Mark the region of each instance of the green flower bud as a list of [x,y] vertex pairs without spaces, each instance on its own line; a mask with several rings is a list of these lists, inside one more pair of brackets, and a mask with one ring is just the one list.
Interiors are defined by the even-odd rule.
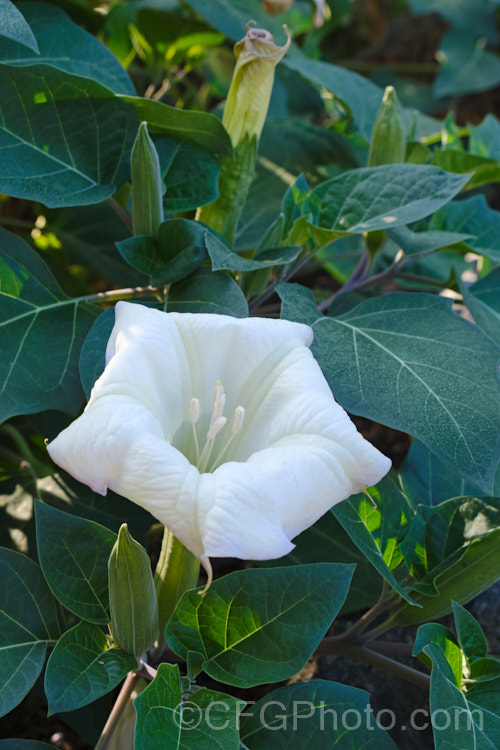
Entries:
[[152,646],[158,636],[159,623],[157,598],[149,558],[144,548],[132,538],[125,523],[121,525],[117,540],[111,552],[108,564],[109,590],[112,637],[118,647],[138,657]]
[[385,90],[384,96],[376,117],[371,138],[368,160],[368,167],[380,166],[387,164],[404,163],[406,152],[406,137],[405,126],[401,109],[394,87],[388,86]]
[[275,68],[290,46],[291,38],[287,30],[288,39],[283,47],[276,45],[272,35],[264,29],[249,28],[244,38],[234,46],[234,50],[237,60],[223,115],[223,124],[230,136],[234,149],[233,157],[223,160],[218,186],[220,195],[215,202],[199,210],[197,218],[222,234],[231,243],[233,239],[237,223],[253,178],[258,143],[266,117],[273,85]]
[[157,237],[158,228],[163,220],[163,185],[158,154],[147,128],[147,122],[141,122],[138,131],[131,153],[132,211],[132,222],[134,235],[147,235]]

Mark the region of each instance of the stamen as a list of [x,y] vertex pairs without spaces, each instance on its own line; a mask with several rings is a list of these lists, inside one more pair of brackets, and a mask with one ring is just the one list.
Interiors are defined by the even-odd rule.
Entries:
[[233,418],[232,434],[237,435],[241,430],[244,420],[245,414],[245,410],[243,406],[238,406],[235,411],[234,420]]
[[220,416],[212,423],[207,433],[207,441],[213,441],[217,435],[227,422],[227,418]]
[[190,404],[190,421],[194,426],[198,422],[200,414],[200,403],[198,398],[192,398]]

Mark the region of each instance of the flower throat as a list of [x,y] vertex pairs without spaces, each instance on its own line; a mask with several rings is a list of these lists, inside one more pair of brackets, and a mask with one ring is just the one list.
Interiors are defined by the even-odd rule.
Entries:
[[206,436],[206,440],[201,450],[196,427],[200,416],[200,403],[198,398],[192,398],[190,403],[189,418],[192,428],[196,457],[196,465],[200,473],[211,472],[218,466],[225,455],[235,436],[240,433],[245,415],[245,407],[239,406],[235,409],[231,431],[231,434],[217,454],[215,459],[211,459],[217,436],[224,430],[228,419],[223,415],[226,399],[222,384],[217,380],[212,399],[210,424]]

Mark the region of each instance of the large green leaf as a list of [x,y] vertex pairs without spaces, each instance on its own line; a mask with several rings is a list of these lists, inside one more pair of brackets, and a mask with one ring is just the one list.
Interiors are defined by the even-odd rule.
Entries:
[[144,750],[187,750],[240,750],[237,720],[240,708],[244,703],[229,695],[204,688],[199,689],[192,693],[188,700],[182,700],[182,688],[178,665],[160,663],[155,678],[134,702],[137,718],[135,733],[135,746]]
[[108,559],[117,537],[115,533],[96,523],[62,511],[40,502],[36,506],[37,542],[40,564],[45,577],[53,593],[65,607],[78,616],[91,622],[105,624],[110,621],[108,594]]
[[40,674],[44,663],[47,642],[57,639],[60,632],[56,604],[39,567],[25,555],[0,547],[0,579],[2,583],[2,601],[0,607],[0,671],[3,677],[0,687],[0,716],[5,715],[21,701],[30,689]]
[[390,737],[377,723],[371,711],[368,693],[360,689],[324,680],[314,680],[309,682],[300,682],[274,690],[256,703],[240,720],[242,741],[247,750],[301,750],[305,748],[317,750],[388,750],[396,750],[396,746]]
[[169,292],[167,303],[167,311],[172,312],[212,313],[230,315],[237,317],[248,317],[248,306],[242,290],[231,277],[222,272],[213,272],[207,268],[203,267],[187,278],[173,285]]
[[465,200],[455,201],[442,208],[433,216],[429,225],[430,229],[465,232],[474,237],[466,242],[474,251],[488,257],[496,263],[500,263],[500,212],[494,210],[489,207],[484,195],[477,195]]
[[476,494],[478,487],[467,481],[458,474],[454,472],[423,444],[418,440],[414,439],[399,472],[400,481],[404,492],[414,506],[419,504],[435,506],[450,498]]
[[352,114],[355,126],[365,140],[369,142],[374,121],[383,96],[383,90],[368,79],[350,70],[321,61],[286,57],[282,64],[291,70],[295,71],[312,83],[325,88],[332,93],[344,104],[348,107]]
[[400,596],[413,604],[413,599],[404,587],[399,582],[394,572],[403,561],[398,541],[404,534],[408,525],[408,518],[411,514],[405,498],[396,487],[390,477],[385,477],[376,488],[370,488],[370,495],[376,502],[375,506],[362,494],[358,494],[335,506],[331,511],[355,544],[370,562]]
[[2,163],[0,178],[0,191],[16,197],[39,201],[49,207],[83,205],[101,202],[113,194],[129,175],[129,154],[138,126],[138,119],[134,108],[126,104],[99,83],[64,72],[48,65],[24,66],[26,67],[0,65],[0,88],[2,95],[0,106],[0,159]]
[[457,473],[489,492],[492,488],[500,451],[500,413],[498,409],[499,386],[497,369],[498,347],[479,330],[453,313],[449,300],[425,294],[395,293],[367,300],[338,318],[322,318],[313,325],[315,336],[312,349],[338,401],[348,410],[416,436]]
[[466,184],[470,177],[445,172],[435,167],[424,165],[398,164],[349,171],[321,184],[312,191],[303,208],[304,214],[310,213],[321,228],[343,233],[348,232],[359,233],[381,229],[386,229],[416,221],[436,211],[455,196]]
[[469,287],[463,285],[461,289],[466,304],[478,326],[498,344],[500,345],[500,268],[496,268],[492,272]]
[[466,186],[466,190],[470,190],[489,183],[496,182],[500,182],[500,165],[497,160],[471,153],[459,148],[444,148],[435,150],[432,159],[431,164],[447,171],[463,174],[470,173],[470,178]]
[[147,121],[149,132],[167,136],[175,140],[192,144],[208,151],[221,157],[232,155],[231,141],[220,120],[213,115],[207,113],[177,109],[155,100],[138,97],[122,96],[122,100],[134,106],[141,121]]
[[[0,36],[7,37],[37,53],[38,47],[35,37],[26,20],[18,8],[9,0],[0,0]],[[6,41],[2,40],[2,46]]]
[[167,626],[166,635],[169,646],[184,659],[194,652],[205,672],[218,681],[241,687],[246,687],[287,679],[301,669],[324,635],[345,600],[354,566],[335,564],[316,564],[272,569],[253,569],[232,573],[214,582],[204,596],[200,597],[197,589],[185,593]]
[[15,42],[3,42],[0,49],[0,62],[12,65],[26,66],[41,63],[52,66],[68,73],[89,78],[118,93],[134,95],[135,90],[126,72],[111,52],[93,36],[72,22],[62,10],[46,3],[30,2],[20,2],[18,7],[28,22],[38,44],[39,54],[34,51],[27,51],[25,47]]
[[94,701],[114,688],[129,672],[137,668],[137,659],[115,647],[110,646],[109,639],[96,624],[82,622],[64,633],[57,643],[48,661],[45,676],[45,690],[49,705],[49,715],[59,712],[71,711]]
[[0,263],[2,283],[0,294],[0,329],[2,337],[2,357],[0,361],[0,421],[13,415],[30,413],[52,408],[74,414],[81,405],[83,394],[78,374],[79,349],[98,312],[90,306],[69,298],[64,294],[45,264],[34,250],[22,240],[4,230],[0,230]]

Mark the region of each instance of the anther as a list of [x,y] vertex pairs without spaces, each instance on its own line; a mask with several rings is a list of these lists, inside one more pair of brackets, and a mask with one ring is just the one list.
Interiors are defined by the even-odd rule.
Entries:
[[232,428],[232,434],[237,435],[241,430],[244,420],[245,414],[245,410],[243,406],[238,406],[235,411]]
[[225,425],[228,419],[222,416],[215,419],[213,423],[210,427],[207,433],[207,440],[212,441],[220,431]]
[[200,414],[200,403],[198,398],[192,398],[190,404],[190,410],[189,415],[190,423],[194,425],[198,422]]

